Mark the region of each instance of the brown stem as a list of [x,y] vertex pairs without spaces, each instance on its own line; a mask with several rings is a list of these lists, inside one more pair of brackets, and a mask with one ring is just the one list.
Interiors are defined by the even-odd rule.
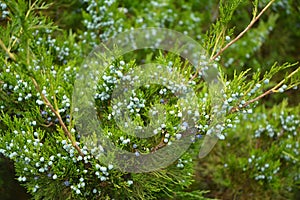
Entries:
[[[253,18],[247,27],[235,38],[231,41],[217,53],[209,59],[211,60],[209,61],[213,61],[214,60],[220,55],[229,47],[236,42],[252,27],[261,16],[271,5],[275,0],[271,0],[261,11],[256,17],[253,17]],[[197,70],[194,75],[190,78],[190,82],[192,80],[196,77],[199,72],[199,70]]]
[[159,144],[157,145],[153,148],[151,150],[152,153],[157,151],[159,149],[165,146],[166,144],[164,142],[164,138],[163,136]]
[[83,158],[85,156],[79,147],[76,142],[73,138],[71,134],[67,128],[61,117],[59,113],[53,106],[49,101],[46,96],[42,93],[38,84],[34,78],[32,78],[33,83],[37,91],[39,91],[40,95],[41,95],[44,102],[50,109],[55,115],[57,117],[60,124],[66,136],[71,140],[72,144],[72,145],[78,152]]
[[248,101],[241,107],[239,108],[238,106],[231,109],[229,113],[232,113],[240,110],[241,109],[246,107],[250,104],[256,101],[257,101],[262,98],[265,97],[265,96],[270,94],[273,93],[273,89],[271,89],[267,91],[260,95],[255,98]]
[[261,99],[262,98],[270,94],[277,92],[277,90],[286,80],[290,78],[299,71],[300,71],[300,67],[299,67],[295,70],[280,82],[272,88],[268,90],[262,94],[256,97],[255,98],[248,101],[241,107],[240,108],[237,106],[233,108],[228,112],[230,113],[234,113],[232,112],[240,111],[238,110],[246,107],[250,104]]
[[213,60],[214,60],[221,54],[229,47],[242,37],[256,22],[261,16],[270,6],[275,0],[271,0],[262,10],[257,16],[253,18],[247,27],[235,38],[231,41],[224,47],[215,55],[210,59]]
[[13,61],[16,61],[16,58],[14,54],[10,52],[10,51],[5,45],[1,39],[0,40],[0,45],[1,47]]
[[50,122],[50,123],[46,125],[47,124],[42,124],[42,126],[47,127],[47,128],[53,125],[53,122]]

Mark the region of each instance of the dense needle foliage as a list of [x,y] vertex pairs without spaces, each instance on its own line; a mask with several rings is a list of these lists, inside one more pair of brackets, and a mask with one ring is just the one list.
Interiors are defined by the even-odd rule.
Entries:
[[[21,0],[0,0],[0,174],[0,199],[11,199],[17,196],[9,191],[14,189],[12,178],[6,176],[6,171],[13,171],[14,178],[24,188],[31,199],[207,199],[211,198],[230,199],[299,199],[300,175],[299,145],[300,137],[300,109],[299,100],[300,68],[298,64],[300,43],[300,3],[292,0],[258,1],[224,0],[220,1],[200,0],[187,1],[181,0],[134,1],[96,0],[29,1]],[[158,27],[176,30],[192,38],[204,47],[209,60],[216,62],[211,65],[220,70],[219,80],[222,84],[220,107],[225,119],[215,127],[219,133],[215,135],[220,139],[212,151],[200,160],[197,155],[206,135],[212,134],[211,124],[216,114],[212,106],[213,97],[209,92],[209,87],[199,72],[179,55],[165,51],[145,49],[129,53],[118,58],[106,68],[104,75],[100,77],[94,96],[97,113],[106,137],[121,149],[140,155],[153,153],[182,138],[180,131],[186,127],[180,123],[183,114],[174,88],[156,84],[140,87],[132,92],[127,108],[131,119],[137,126],[145,126],[153,116],[162,111],[153,109],[153,104],[160,105],[165,109],[166,122],[157,122],[153,137],[140,139],[127,134],[113,117],[120,111],[112,105],[111,96],[118,82],[127,76],[130,82],[138,81],[129,77],[133,69],[144,63],[155,62],[181,74],[188,86],[196,92],[198,111],[191,113],[197,120],[194,126],[197,132],[189,149],[178,159],[167,167],[147,173],[132,173],[119,171],[113,164],[102,163],[94,153],[97,149],[86,145],[73,117],[76,110],[72,103],[73,87],[81,65],[94,47],[124,31],[148,27]],[[244,29],[246,33],[239,39],[239,35]]]

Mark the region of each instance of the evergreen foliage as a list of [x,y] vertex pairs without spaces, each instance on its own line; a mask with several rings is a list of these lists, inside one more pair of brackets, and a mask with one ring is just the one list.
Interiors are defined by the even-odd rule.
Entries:
[[[77,0],[49,1],[0,0],[0,142],[1,166],[7,159],[12,160],[16,179],[25,188],[32,199],[205,199],[213,198],[232,199],[297,199],[300,183],[299,141],[300,121],[299,88],[300,80],[299,53],[299,16],[300,6],[296,1],[280,0],[246,2],[239,0],[206,1],[162,0],[153,1]],[[130,117],[137,126],[148,124],[152,104],[162,105],[166,111],[167,123],[159,123],[154,137],[141,139],[133,137],[117,126],[113,116],[118,110],[112,106],[111,96],[119,80],[142,63],[156,62],[182,74],[192,89],[196,91],[198,111],[192,114],[199,118],[195,125],[197,133],[190,148],[177,160],[166,168],[146,173],[131,173],[119,171],[113,164],[106,165],[93,155],[97,149],[88,148],[81,137],[83,133],[77,132],[72,98],[75,80],[81,64],[95,46],[126,30],[146,27],[161,27],[178,31],[193,38],[203,46],[209,58],[220,71],[222,109],[225,119],[217,125],[219,141],[210,154],[202,159],[197,157],[205,135],[210,135],[210,126],[215,116],[214,109],[211,105],[213,98],[200,72],[179,56],[169,52],[145,50],[129,53],[115,60],[99,80],[95,94],[95,103],[105,135],[119,148],[139,155],[152,153],[181,138],[179,131],[182,127],[179,120],[182,116],[178,100],[171,88],[155,84],[136,89],[131,98]],[[0,196],[9,199],[5,176],[0,167]]]

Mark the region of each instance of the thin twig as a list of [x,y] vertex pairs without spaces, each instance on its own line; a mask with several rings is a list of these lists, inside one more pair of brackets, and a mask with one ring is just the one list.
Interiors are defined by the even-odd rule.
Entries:
[[160,149],[166,145],[164,142],[164,138],[163,136],[159,144],[157,145],[153,148],[151,150],[152,153],[158,151],[156,150]]
[[[219,56],[229,47],[236,42],[252,27],[261,16],[271,5],[275,0],[271,0],[262,10],[256,17],[253,17],[253,18],[249,24],[237,37],[232,40],[215,55],[211,57],[209,61],[211,62],[215,60]],[[190,79],[190,81],[194,79],[195,79],[198,74],[200,69],[198,69],[195,73]]]
[[286,80],[290,78],[299,71],[300,71],[300,67],[299,67],[295,70],[285,78],[279,83],[272,88],[268,90],[262,94],[256,97],[255,98],[248,101],[241,107],[239,108],[238,106],[233,108],[228,112],[231,113],[238,111],[243,108],[247,107],[250,104],[257,101],[266,96],[273,93],[278,92],[277,90]]
[[[85,156],[79,147],[76,142],[77,141],[73,139],[72,135],[69,131],[62,119],[59,113],[53,106],[47,98],[41,91],[39,86],[35,79],[32,76],[31,78],[36,89],[40,94],[41,95],[44,102],[50,109],[55,115],[57,117],[60,124],[65,134],[70,140],[72,144],[72,145],[78,152],[83,158]],[[12,60],[15,61],[17,60],[14,54],[9,51],[11,50],[7,48],[1,39],[0,40],[0,44],[1,48],[5,51]],[[28,17],[30,12],[36,4],[39,1],[35,1],[30,7],[30,8],[26,14],[25,18],[27,18]],[[27,55],[27,64],[29,64],[29,58],[30,60],[29,53],[30,49],[28,44]],[[48,125],[50,126],[52,122]],[[28,41],[27,41],[28,43],[30,42]]]
[[55,124],[52,122],[50,122],[50,123],[46,125],[47,124],[40,124],[43,126],[48,128],[49,127]]
[[59,113],[53,106],[49,101],[46,96],[42,93],[38,84],[34,78],[32,78],[33,83],[37,91],[39,91],[42,97],[44,102],[50,109],[55,115],[57,117],[60,124],[65,134],[71,141],[72,145],[78,152],[83,158],[85,156],[79,147],[76,142],[73,138],[71,134],[67,128],[61,117]]
[[271,5],[275,0],[271,0],[262,10],[257,16],[253,18],[247,27],[235,38],[231,41],[217,53],[210,59],[213,60],[214,60],[221,54],[229,47],[243,36],[256,22],[261,16]]
[[1,47],[13,61],[16,61],[16,58],[14,54],[10,52],[10,51],[5,45],[1,39],[0,40],[0,45]]
[[243,105],[242,107],[237,107],[239,106],[232,108],[229,112],[229,113],[233,113],[240,110],[241,109],[246,107],[250,104],[256,101],[257,101],[262,98],[274,92],[273,89],[273,88],[269,90],[260,95],[255,98],[248,101],[244,104]]

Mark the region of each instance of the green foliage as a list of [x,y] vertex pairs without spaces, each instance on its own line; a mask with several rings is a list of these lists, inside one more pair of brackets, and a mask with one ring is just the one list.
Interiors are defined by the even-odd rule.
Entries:
[[[243,30],[268,2],[255,0],[252,4],[240,0],[226,1],[160,1],[108,1],[96,0],[74,1],[46,1],[50,4],[35,1],[14,0],[0,2],[0,154],[13,162],[16,179],[34,199],[207,199],[207,197],[230,199],[240,197],[244,199],[282,199],[291,198],[299,189],[300,182],[299,149],[299,100],[300,68],[296,62],[299,58],[295,51],[299,37],[299,15],[295,15],[300,7],[293,1],[276,1],[260,20],[240,39],[218,56],[216,63],[211,66],[218,66],[223,89],[219,92],[221,112],[216,114],[212,105],[214,95],[209,92],[209,86],[191,64],[170,52],[146,50],[127,54],[114,61],[105,71],[104,76],[99,77],[95,94],[95,104],[98,116],[105,134],[118,148],[138,155],[152,153],[179,139],[181,111],[180,103],[170,88],[156,84],[137,88],[131,96],[132,104],[130,117],[136,126],[144,126],[151,122],[149,115],[152,105],[159,105],[166,110],[166,124],[158,123],[155,136],[141,139],[128,134],[117,125],[124,121],[116,121],[113,117],[114,108],[111,96],[122,76],[136,70],[141,63],[155,62],[179,73],[196,93],[199,119],[195,122],[195,127],[198,131],[189,150],[168,167],[148,173],[130,173],[120,172],[113,164],[106,165],[93,153],[96,149],[88,147],[76,127],[72,98],[75,80],[79,72],[79,68],[92,49],[107,39],[131,28],[162,27],[178,31],[190,36],[202,44],[211,59]],[[215,126],[220,131],[215,135],[221,140],[209,156],[201,160],[196,157],[203,141],[203,135],[211,135],[213,119],[219,114],[226,118]],[[1,197],[6,198],[2,189],[3,185],[8,184],[0,168]],[[282,29],[288,34],[281,33]]]
[[[237,124],[232,129],[227,131],[227,139],[226,143],[220,143],[214,151],[210,154],[205,162],[200,164],[213,165],[214,169],[202,169],[201,173],[205,174],[212,170],[216,172],[211,174],[214,182],[219,190],[226,189],[227,196],[241,196],[242,199],[264,199],[268,198],[273,199],[292,199],[293,195],[290,191],[299,189],[299,128],[299,106],[292,109],[288,108],[285,100],[282,104],[275,106],[271,109],[266,109],[263,105],[256,108],[253,114],[244,115],[240,117],[241,123]],[[206,176],[200,178],[200,181],[204,181]]]

